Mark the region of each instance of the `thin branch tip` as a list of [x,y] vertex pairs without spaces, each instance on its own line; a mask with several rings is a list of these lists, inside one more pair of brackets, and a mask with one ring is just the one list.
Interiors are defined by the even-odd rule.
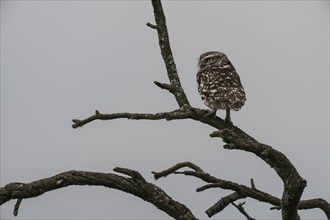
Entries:
[[154,84],[157,86],[162,89],[168,90],[169,92],[173,93],[173,86],[171,84],[161,83],[157,81],[154,81]]
[[18,211],[21,203],[23,199],[21,198],[19,199],[17,199],[17,201],[14,207],[13,214],[15,216],[19,215],[18,214]]
[[281,210],[281,206],[273,206],[275,207],[271,207],[270,210]]
[[113,170],[116,172],[124,174],[131,177],[131,178],[141,180],[144,182],[146,182],[145,178],[137,171],[131,169],[118,167],[115,167]]
[[157,25],[152,24],[148,22],[146,25],[149,27],[153,29],[157,29]]
[[80,123],[82,121],[77,119],[72,119],[72,122],[76,124]]
[[255,184],[253,178],[251,178],[250,181],[251,187],[252,189],[256,189]]
[[243,206],[245,203],[246,202],[239,203],[238,205],[233,202],[231,204],[239,210],[239,212],[241,212],[247,219],[248,220],[256,220],[250,216],[245,210]]
[[84,125],[80,124],[82,123],[82,121],[77,119],[72,119],[73,125],[72,123],[72,128],[75,129]]

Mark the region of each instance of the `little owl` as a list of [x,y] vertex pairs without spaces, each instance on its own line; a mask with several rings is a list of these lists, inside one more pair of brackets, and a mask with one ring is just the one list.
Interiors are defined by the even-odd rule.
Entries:
[[234,67],[225,54],[220,52],[212,51],[201,54],[199,58],[198,64],[199,70],[197,74],[198,90],[203,101],[205,105],[210,108],[208,115],[215,115],[217,110],[220,109],[226,110],[226,115],[225,122],[232,123],[230,117],[230,110],[238,111],[244,104],[246,100],[245,92],[240,80],[239,76],[236,71]]

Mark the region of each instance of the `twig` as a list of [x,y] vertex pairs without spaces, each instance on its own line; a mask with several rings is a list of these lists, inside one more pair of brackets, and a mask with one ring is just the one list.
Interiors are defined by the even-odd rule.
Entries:
[[153,170],[154,177],[156,180],[162,177],[165,177],[170,174],[174,173],[179,169],[185,167],[187,167],[192,169],[197,173],[204,173],[204,172],[201,168],[194,164],[190,162],[181,162],[163,171],[159,172],[154,172]]
[[255,184],[253,179],[251,177],[250,181],[251,185],[251,188],[256,189]]
[[281,210],[281,206],[273,206],[275,207],[271,207],[270,210]]
[[153,24],[149,23],[145,24],[149,27],[153,29],[157,29],[157,26]]
[[245,198],[245,196],[240,194],[236,192],[235,192],[231,194],[222,198],[218,201],[212,206],[207,210],[204,212],[209,216],[207,217],[211,217],[216,214],[220,212],[230,204],[235,201],[242,198]]
[[192,112],[187,111],[183,111],[180,109],[169,112],[164,112],[152,114],[150,113],[119,113],[105,114],[101,114],[97,109],[95,113],[95,114],[85,119],[81,120],[77,119],[73,119],[72,122],[73,122],[72,127],[75,128],[81,127],[95,120],[108,120],[121,119],[126,118],[124,119],[141,120],[160,120],[164,119],[169,120],[186,119],[190,117],[191,117]]
[[173,93],[174,89],[172,85],[164,83],[159,83],[161,82],[154,81],[155,86],[156,85],[162,89],[168,90],[169,92]]
[[114,168],[113,170],[116,172],[124,174],[129,176],[133,178],[133,179],[140,180],[140,181],[147,182],[143,176],[138,172],[130,169],[118,167]]
[[19,215],[18,214],[18,211],[21,203],[22,201],[21,197],[20,199],[17,199],[17,201],[14,207],[13,214],[15,216]]
[[255,220],[255,219],[249,216],[249,215],[245,210],[243,206],[245,203],[246,202],[240,203],[237,205],[233,202],[232,205],[236,207],[247,219],[248,220]]

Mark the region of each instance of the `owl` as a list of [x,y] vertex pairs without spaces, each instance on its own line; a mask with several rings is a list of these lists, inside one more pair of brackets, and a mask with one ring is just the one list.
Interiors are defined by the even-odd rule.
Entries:
[[224,53],[214,51],[210,51],[202,54],[199,58],[198,65],[199,69],[197,75],[198,90],[202,100],[206,106],[210,108],[208,115],[215,115],[217,110],[220,109],[226,110],[226,115],[225,122],[232,123],[230,116],[230,110],[239,111],[244,104],[246,100],[245,92],[240,80],[239,76],[236,71],[234,67],[227,57]]

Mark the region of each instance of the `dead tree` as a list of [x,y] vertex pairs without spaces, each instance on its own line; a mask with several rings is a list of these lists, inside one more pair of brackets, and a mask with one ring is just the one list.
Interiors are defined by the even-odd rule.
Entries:
[[[242,150],[254,154],[274,169],[283,182],[284,188],[282,197],[278,198],[256,188],[251,178],[251,186],[243,185],[215,177],[205,172],[198,166],[190,162],[182,162],[160,172],[152,172],[156,180],[171,174],[181,174],[195,177],[205,181],[206,185],[197,189],[198,192],[212,188],[220,188],[234,191],[232,193],[220,199],[212,206],[206,210],[206,214],[210,217],[218,213],[231,204],[248,219],[254,219],[244,210],[243,203],[236,204],[237,199],[250,198],[270,204],[276,209],[281,210],[283,220],[299,220],[298,210],[318,208],[324,211],[325,215],[330,219],[330,205],[326,200],[319,198],[301,201],[301,197],[307,182],[300,175],[294,166],[285,155],[267,144],[260,143],[254,138],[234,125],[225,123],[223,119],[209,115],[207,110],[196,108],[190,105],[180,82],[170,45],[165,16],[160,0],[152,0],[152,5],[154,10],[155,24],[148,23],[147,26],[157,31],[161,54],[166,67],[169,83],[154,82],[156,86],[168,91],[174,96],[179,108],[172,111],[153,114],[147,113],[118,113],[104,114],[96,110],[95,114],[85,119],[73,119],[73,128],[81,127],[95,120],[112,120],[121,118],[137,120],[174,120],[191,119],[208,125],[217,129],[209,136],[220,138],[226,143],[223,147],[229,150]],[[14,210],[14,215],[18,214],[19,207],[23,199],[39,196],[46,192],[73,185],[89,185],[102,186],[120,190],[138,197],[152,204],[175,219],[197,219],[187,207],[179,202],[174,200],[159,187],[146,181],[140,173],[130,169],[117,167],[113,170],[119,174],[78,171],[73,170],[28,183],[20,183],[16,182],[10,183],[0,188],[0,205],[14,199],[17,200]],[[180,171],[183,167],[186,170]]]

